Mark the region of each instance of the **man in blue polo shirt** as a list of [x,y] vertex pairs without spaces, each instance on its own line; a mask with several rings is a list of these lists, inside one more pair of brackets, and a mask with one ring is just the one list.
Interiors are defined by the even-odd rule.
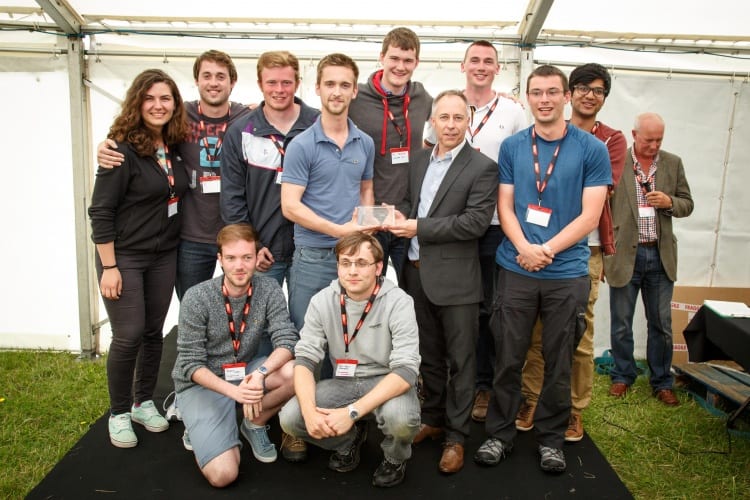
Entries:
[[284,216],[294,223],[295,248],[288,287],[290,314],[294,325],[301,329],[310,299],[338,276],[334,248],[339,238],[358,230],[373,230],[357,224],[354,212],[357,205],[374,205],[373,180],[374,143],[372,139],[358,129],[348,117],[348,109],[357,92],[358,67],[352,59],[342,54],[330,54],[320,61],[317,68],[316,93],[321,97],[321,116],[311,127],[297,136],[287,147],[281,190],[281,205]]
[[601,141],[565,121],[564,110],[571,97],[567,78],[557,67],[545,65],[535,69],[527,80],[527,100],[535,121],[534,125],[505,140],[501,146],[498,164],[500,186],[498,200],[501,223],[507,238],[498,247],[496,261],[500,267],[492,324],[497,354],[493,392],[487,412],[486,429],[489,437],[476,452],[473,460],[482,465],[496,465],[511,452],[516,431],[515,420],[521,401],[521,371],[530,343],[533,326],[539,316],[542,323],[542,352],[545,363],[545,378],[535,417],[541,468],[546,472],[563,472],[566,467],[562,446],[571,408],[570,383],[573,352],[585,329],[585,313],[589,291],[587,234],[597,225],[612,177],[607,149]]

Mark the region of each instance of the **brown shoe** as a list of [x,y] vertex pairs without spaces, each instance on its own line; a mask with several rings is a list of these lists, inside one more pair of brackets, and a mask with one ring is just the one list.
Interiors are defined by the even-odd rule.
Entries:
[[569,424],[567,429],[565,433],[565,438],[564,438],[566,442],[577,442],[582,440],[583,434],[582,415],[571,412],[569,420]]
[[609,390],[609,395],[617,398],[621,398],[625,396],[630,386],[622,382],[617,382],[612,384]]
[[517,415],[515,422],[516,429],[520,431],[528,431],[534,428],[534,417],[536,406],[536,404],[530,404],[524,401]]
[[484,422],[486,418],[490,396],[490,390],[478,390],[476,394],[471,415],[473,420],[479,422]]
[[283,457],[290,462],[304,462],[307,458],[307,445],[303,440],[290,435],[284,432],[282,432],[281,452]]
[[464,462],[464,447],[462,444],[453,442],[446,442],[443,446],[443,451],[441,459],[439,463],[439,469],[441,473],[448,474],[452,474],[457,472],[462,469]]
[[668,406],[678,406],[680,403],[672,389],[663,389],[656,392],[655,396],[659,401]]
[[413,440],[413,444],[417,444],[423,441],[428,438],[435,440],[439,439],[443,434],[443,429],[438,427],[431,426],[427,424],[421,424],[419,431]]

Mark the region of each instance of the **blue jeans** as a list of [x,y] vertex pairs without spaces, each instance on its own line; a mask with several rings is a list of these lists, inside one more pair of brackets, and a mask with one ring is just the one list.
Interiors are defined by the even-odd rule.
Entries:
[[637,376],[636,366],[633,353],[634,347],[632,324],[638,293],[641,292],[647,320],[647,360],[650,371],[650,384],[655,391],[672,388],[673,379],[670,372],[673,350],[671,322],[671,302],[674,284],[667,276],[661,263],[658,247],[638,245],[633,274],[630,283],[623,287],[610,287],[611,341],[612,353],[615,365],[611,372],[612,383],[621,382],[630,385],[634,383]]
[[263,272],[256,270],[255,274],[275,279],[279,284],[279,285],[283,287],[284,279],[289,285],[290,275],[291,263],[287,262],[275,261],[272,265],[267,271]]
[[[399,463],[409,459],[412,452],[411,442],[420,429],[420,408],[416,390],[413,386],[407,392],[386,401],[372,411],[378,426],[384,436],[381,447],[386,458]],[[367,394],[382,380],[384,375],[364,378],[355,377],[350,379],[338,378],[323,380],[317,383],[315,397],[317,407],[332,409],[345,407]],[[281,428],[287,433],[328,450],[344,451],[352,444],[356,436],[356,430],[354,426],[346,434],[322,439],[316,439],[309,436],[297,398],[293,397],[282,409],[279,414]]]
[[298,329],[302,328],[307,308],[312,297],[338,277],[335,252],[333,248],[297,247],[294,253],[293,261],[290,271],[290,279],[288,287],[290,316],[293,323]]
[[202,243],[182,239],[179,244],[177,260],[177,278],[175,284],[176,293],[179,300],[181,300],[187,290],[197,284],[212,278],[214,276],[217,260],[218,247],[214,244]]
[[[331,281],[338,278],[335,252],[333,248],[297,247],[294,253],[293,261],[290,271],[290,278],[288,287],[290,318],[298,330],[302,329],[306,312],[311,298],[320,291],[330,285]],[[330,378],[334,372],[328,356],[325,356],[321,364],[320,378]]]
[[[397,276],[400,276],[402,266],[404,262],[406,249],[406,239],[395,236],[393,233],[386,231],[381,231],[374,234],[376,238],[382,246],[384,254],[383,261],[387,267],[389,256]],[[383,274],[385,276],[385,268]]]

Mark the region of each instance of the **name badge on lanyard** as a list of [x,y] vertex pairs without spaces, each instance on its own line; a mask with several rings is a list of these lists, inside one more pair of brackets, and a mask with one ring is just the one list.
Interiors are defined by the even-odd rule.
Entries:
[[404,164],[409,162],[409,147],[400,147],[398,148],[392,148],[390,149],[392,164]]
[[645,218],[646,217],[655,217],[656,213],[655,214],[655,209],[653,206],[647,205],[643,205],[638,207],[639,215],[639,217]]
[[525,220],[532,224],[538,225],[542,227],[548,227],[552,213],[552,210],[548,208],[539,206],[540,205],[529,204],[527,208]]
[[243,380],[245,376],[246,372],[246,363],[242,362],[226,364],[222,366],[224,374],[224,379],[227,381],[234,381]]
[[175,196],[168,200],[168,217],[172,217],[178,213],[178,207],[179,197]]
[[354,377],[358,363],[358,361],[354,359],[337,359],[336,364],[335,377]]
[[204,176],[200,177],[200,182],[202,193],[207,194],[220,193],[221,189],[221,180],[220,176],[216,175],[210,176]]

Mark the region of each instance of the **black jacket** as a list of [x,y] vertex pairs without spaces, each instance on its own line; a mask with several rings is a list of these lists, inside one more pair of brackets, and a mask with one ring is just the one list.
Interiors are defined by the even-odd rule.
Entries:
[[[178,204],[178,214],[168,218],[168,203],[170,192],[167,176],[155,157],[140,157],[128,143],[119,143],[118,150],[126,156],[121,166],[110,169],[98,167],[91,204],[88,210],[92,228],[92,239],[96,244],[114,242],[116,252],[123,253],[157,252],[174,249],[179,243],[181,201]],[[169,150],[175,179],[174,194],[181,198],[186,193],[188,182],[179,147],[173,145]]]

